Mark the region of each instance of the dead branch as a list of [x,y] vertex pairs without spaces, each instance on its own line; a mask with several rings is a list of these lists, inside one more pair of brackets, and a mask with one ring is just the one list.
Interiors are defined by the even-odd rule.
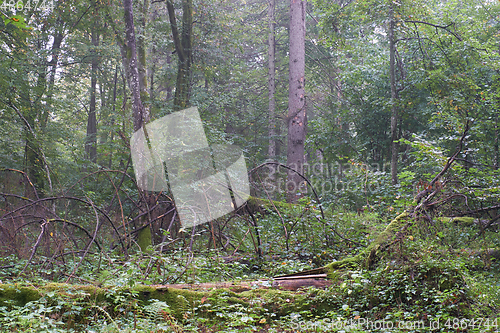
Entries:
[[66,283],[68,283],[72,275],[74,275],[76,271],[77,271],[84,259],[91,245],[95,240],[97,233],[100,228],[100,224],[99,215],[92,201],[87,197],[88,202],[90,203],[94,211],[96,219],[96,225],[94,233],[91,240],[85,248],[85,250],[82,256],[81,257],[79,262],[75,267],[70,275],[66,281]]
[[[470,126],[470,120],[466,120],[465,128],[455,152],[447,161],[445,165],[441,171],[433,178],[429,184],[429,188],[433,188],[435,183],[446,173],[462,150],[465,139],[468,133]],[[416,198],[421,198],[425,197],[425,199],[421,201],[416,206],[411,213],[414,217],[423,207],[427,207],[434,196],[443,189],[437,186],[434,190],[425,189],[418,194],[417,194]]]
[[248,174],[250,174],[256,170],[266,165],[277,165],[286,169],[294,172],[307,182],[307,183],[311,188],[318,203],[318,206],[321,212],[322,218],[324,219],[325,217],[321,202],[317,193],[311,182],[303,175],[297,171],[289,167],[278,162],[274,162],[270,161],[261,164],[249,171]]
[[444,30],[448,32],[458,39],[460,41],[462,41],[462,38],[457,34],[449,29],[448,28],[453,25],[455,24],[453,23],[451,23],[445,26],[435,24],[428,22],[416,20],[405,20],[404,22],[417,24],[415,23],[423,24],[431,26],[435,28],[439,28]]
[[[61,219],[49,219],[48,222],[57,222],[67,224],[72,226],[83,231],[91,240],[95,243],[99,250],[103,250],[102,249],[100,245],[90,234],[85,228],[77,224],[67,220]],[[38,223],[40,221],[29,221],[16,228],[15,232],[17,233],[18,231],[26,226],[34,223]]]
[[19,275],[23,273],[29,265],[36,251],[39,246],[41,240],[46,230],[47,221],[45,221],[45,222],[41,224],[41,229],[42,229],[32,250],[30,257],[27,262],[25,266],[19,274]]
[[[480,230],[475,236],[471,238],[471,241],[482,235],[484,231],[488,228],[492,226],[499,220],[500,220],[500,214],[498,214],[484,225],[484,226],[480,228]],[[479,225],[482,226],[481,221],[479,221]]]
[[492,211],[490,210],[495,210],[500,209],[500,205],[494,205],[496,206],[492,206],[478,209],[474,210],[470,210],[463,213],[461,216],[470,215],[474,215],[478,213]]

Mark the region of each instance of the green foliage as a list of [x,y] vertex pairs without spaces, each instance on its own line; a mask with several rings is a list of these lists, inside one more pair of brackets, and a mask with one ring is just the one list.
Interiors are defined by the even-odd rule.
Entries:
[[[337,277],[336,283],[325,290],[311,289],[295,295],[277,291],[261,291],[254,293],[247,292],[241,296],[225,290],[211,292],[197,301],[194,307],[182,305],[183,321],[172,316],[172,306],[181,306],[154,299],[143,304],[137,302],[138,293],[109,289],[104,303],[88,305],[90,294],[80,292],[65,294],[50,292],[37,301],[28,302],[25,306],[2,307],[1,321],[21,331],[35,329],[49,332],[70,331],[83,327],[90,331],[148,331],[154,327],[167,331],[190,331],[198,327],[210,327],[225,331],[232,330],[241,332],[268,325],[277,329],[307,328],[315,325],[319,331],[329,332],[336,322],[362,319],[372,321],[383,319],[387,322],[424,322],[426,327],[433,321],[439,320],[443,327],[449,320],[451,326],[455,317],[463,320],[477,317],[488,318],[494,331],[494,319],[498,318],[499,286],[493,287],[495,269],[485,273],[474,273],[479,266],[471,262],[468,256],[459,256],[453,259],[445,258],[434,248],[428,248],[426,242],[415,240],[407,241],[400,252],[394,252],[394,256],[370,271],[365,270],[343,271]],[[276,306],[281,307],[283,315],[277,315]],[[412,260],[404,259],[409,255]]]
[[[388,165],[390,158],[390,95],[387,27],[389,2],[376,0],[346,1],[313,0],[308,6],[306,90],[308,119],[307,156],[309,167],[304,173],[318,193],[320,202],[308,189],[297,205],[268,200],[257,173],[253,172],[254,189],[262,199],[254,199],[253,217],[242,210],[191,230],[180,230],[178,218],[168,214],[152,222],[151,248],[134,238],[146,206],[135,184],[128,143],[132,128],[129,94],[119,48],[122,13],[120,2],[95,3],[55,1],[47,10],[16,10],[5,0],[0,3],[0,233],[0,278],[14,288],[1,285],[0,327],[19,332],[74,332],[289,331],[332,331],[330,324],[359,317],[371,320],[416,321],[441,320],[443,332],[456,329],[454,320],[481,317],[498,320],[500,304],[499,262],[490,252],[500,247],[497,223],[483,229],[498,213],[500,180],[498,144],[500,93],[498,69],[498,3],[475,1],[394,1],[397,45],[397,78],[400,146],[399,185],[392,186]],[[194,1],[193,62],[190,101],[199,108],[209,142],[236,144],[243,148],[249,169],[268,159],[267,31],[267,2],[261,1]],[[203,293],[173,292],[167,298],[144,298],[152,284],[197,283],[268,278],[341,262],[374,247],[381,236],[390,245],[377,249],[378,260],[369,271],[357,268],[341,269],[333,274],[335,284],[326,290],[306,290],[296,293],[254,290],[240,295],[226,290]],[[150,12],[143,17],[136,2],[136,34],[146,42],[149,101],[152,120],[172,112],[177,59],[163,2],[150,3]],[[288,54],[288,5],[282,0],[276,6],[277,140],[281,149],[276,159],[285,163]],[[426,189],[456,149],[467,123],[470,128],[457,159],[439,182],[441,187],[418,219],[398,224],[383,234],[389,220],[415,205],[416,195]],[[90,62],[96,56],[100,62],[97,75],[98,161],[92,164],[84,154],[91,77]],[[168,191],[154,198],[154,219],[173,208]],[[58,292],[59,285],[43,288],[50,280],[100,286]],[[99,32],[99,47],[89,43],[93,28]],[[285,197],[284,190],[268,194],[278,200]],[[33,184],[42,201],[34,204]],[[53,43],[59,35],[64,39],[58,48]],[[287,179],[283,171],[277,179]]]

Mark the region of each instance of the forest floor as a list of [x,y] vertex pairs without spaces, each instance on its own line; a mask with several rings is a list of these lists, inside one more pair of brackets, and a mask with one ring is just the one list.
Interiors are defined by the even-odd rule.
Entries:
[[[39,271],[34,263],[20,275],[27,262],[12,256],[3,258],[0,264],[0,332],[452,332],[500,332],[500,263],[494,251],[485,248],[484,244],[498,244],[497,232],[493,230],[480,239],[471,240],[478,228],[474,224],[437,218],[435,227],[416,223],[402,234],[395,234],[385,240],[385,247],[377,251],[377,259],[368,266],[358,260],[348,265],[338,265],[344,258],[355,258],[370,249],[362,244],[374,244],[388,228],[388,223],[367,214],[359,216],[347,214],[353,225],[370,221],[361,231],[349,234],[350,243],[344,240],[326,249],[301,253],[292,250],[265,254],[260,260],[252,253],[239,252],[233,255],[214,250],[187,255],[181,251],[164,254],[153,252],[130,255],[126,260],[122,256],[96,253],[89,255],[76,272],[71,272],[79,258]],[[292,291],[276,285],[277,276],[321,268],[328,273],[328,286],[317,287],[311,286]],[[324,280],[319,274],[317,280]]]

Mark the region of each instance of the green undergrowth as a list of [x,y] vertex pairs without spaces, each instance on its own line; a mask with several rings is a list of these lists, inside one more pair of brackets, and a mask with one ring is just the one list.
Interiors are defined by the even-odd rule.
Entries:
[[[305,200],[300,208],[281,207],[280,216],[268,204],[260,203],[262,210],[254,212],[260,231],[264,255],[260,259],[251,250],[225,251],[220,249],[188,251],[180,246],[162,254],[155,248],[125,256],[106,253],[88,254],[75,271],[79,257],[64,259],[42,267],[39,263],[51,259],[40,257],[23,271],[27,261],[13,256],[3,258],[0,263],[0,332],[277,332],[499,332],[500,308],[500,260],[491,254],[500,247],[497,231],[493,229],[476,238],[478,225],[471,219],[436,218],[432,221],[412,221],[407,214],[399,214],[388,224],[373,213],[356,214],[346,211],[327,211],[325,219],[319,217],[313,200]],[[228,289],[198,290],[165,288],[160,285],[171,283],[193,284],[224,281],[269,280],[268,285],[272,285],[272,277],[325,266],[332,284],[324,290],[309,288],[294,292],[274,289],[254,289],[237,293]],[[288,245],[285,241],[283,220],[287,229]],[[438,322],[439,328],[431,329]]]
[[[180,332],[200,331],[211,332],[223,331],[254,332],[260,330],[272,332],[315,329],[321,332],[341,331],[340,327],[347,324],[353,332],[378,331],[369,328],[382,322],[403,325],[420,325],[424,323],[424,328],[418,327],[410,331],[425,332],[431,323],[439,321],[443,326],[443,332],[447,332],[446,323],[452,325],[455,318],[462,320],[478,318],[489,318],[490,326],[468,332],[494,332],[499,330],[494,323],[499,319],[500,289],[498,282],[499,263],[493,263],[487,268],[481,265],[482,261],[470,262],[464,257],[445,258],[432,248],[425,250],[417,240],[403,249],[407,255],[417,250],[422,251],[415,258],[403,257],[394,252],[389,260],[381,263],[372,269],[346,269],[337,271],[332,285],[324,290],[312,288],[305,289],[294,292],[271,289],[257,289],[236,293],[226,289],[202,291],[139,285],[132,287],[106,287],[53,283],[37,286],[24,283],[0,285],[0,327],[10,328],[15,331],[62,332]],[[472,269],[482,269],[479,274]]]

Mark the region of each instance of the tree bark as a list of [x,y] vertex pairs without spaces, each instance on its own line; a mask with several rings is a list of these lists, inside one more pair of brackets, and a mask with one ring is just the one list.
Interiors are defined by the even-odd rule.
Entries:
[[97,70],[98,62],[97,58],[96,49],[99,44],[99,33],[97,32],[94,24],[92,28],[91,35],[91,41],[94,48],[91,52],[92,53],[91,68],[91,78],[90,97],[89,114],[88,112],[87,126],[86,141],[85,148],[86,156],[91,162],[96,163],[97,161],[97,129],[96,106],[96,97],[97,75]]
[[[141,129],[149,119],[149,114],[148,110],[144,108],[141,98],[141,87],[139,74],[136,42],[134,25],[132,4],[131,0],[123,0],[124,9],[124,13],[126,28],[126,60],[128,64],[128,69],[127,73],[130,89],[132,93],[133,104],[132,105],[134,125],[134,131],[137,131]],[[147,228],[143,228],[138,235],[138,242],[141,246],[141,250],[145,251],[150,244],[151,246],[151,227]],[[146,193],[144,193],[147,201],[151,197]],[[146,220],[147,221],[142,221],[143,225],[150,222]],[[146,205],[150,204],[146,201]],[[150,210],[147,206],[146,210]]]
[[139,36],[137,39],[137,46],[138,66],[139,82],[141,101],[142,101],[145,112],[149,114],[149,97],[147,77],[146,52],[146,43],[145,39],[147,19],[148,16],[149,4],[148,0],[144,0],[140,5],[140,25]]
[[[60,51],[61,45],[64,37],[62,33],[58,32],[54,37],[54,41],[52,45],[51,52],[51,58],[49,62],[49,66],[50,68],[49,72],[50,74],[49,81],[47,89],[47,104],[50,108],[52,106],[52,102],[53,90],[55,84],[55,80],[56,72]],[[41,123],[41,127],[42,131],[44,131],[48,122],[49,117],[49,113],[45,107],[42,111]]]
[[123,0],[124,11],[124,15],[126,30],[126,57],[128,68],[127,73],[129,86],[132,93],[132,98],[133,102],[132,105],[134,125],[134,131],[139,130],[143,125],[143,124],[149,120],[149,114],[144,108],[141,100],[140,89],[140,82],[138,68],[137,51],[135,33],[133,15],[132,0]]
[[388,32],[390,47],[390,76],[391,98],[392,111],[391,118],[391,172],[392,184],[395,185],[398,183],[398,173],[397,169],[399,145],[396,141],[398,140],[398,114],[397,105],[398,95],[396,87],[395,58],[395,45],[394,28],[395,24],[394,13],[394,6],[393,2],[390,2],[389,15],[389,34]]
[[[111,122],[112,128],[115,123],[116,102],[117,96],[118,75],[118,66],[116,66],[115,71],[113,82],[113,86],[112,105],[112,113]],[[108,168],[108,169],[112,169],[113,150],[109,153]],[[114,139],[114,131],[111,131],[110,136],[111,143]]]
[[27,182],[26,185],[26,197],[36,197],[37,195],[32,192],[34,186],[39,193],[44,194],[45,181],[43,166],[45,161],[42,157],[41,152],[42,151],[41,142],[36,138],[35,129],[36,118],[35,111],[30,108],[29,107],[24,116],[25,126],[25,168],[32,185]]
[[269,139],[268,156],[270,160],[274,161],[276,156],[276,143],[275,139],[276,135],[276,129],[275,108],[276,104],[275,95],[275,0],[269,0],[268,15],[269,24],[268,51],[268,71],[269,107]]
[[178,110],[183,109],[189,106],[190,92],[191,67],[192,63],[192,28],[193,22],[192,18],[193,10],[192,0],[183,0],[182,3],[183,12],[182,19],[182,30],[180,34],[179,33],[173,2],[172,0],[168,0],[166,1],[172,33],[176,52],[178,56],[178,69],[175,94],[174,99],[174,109]]
[[[304,153],[304,146],[306,131],[307,116],[306,111],[305,88],[305,31],[306,25],[305,20],[306,0],[290,0],[290,38],[289,61],[289,90],[288,135],[287,160],[287,165],[298,172],[303,173]],[[302,178],[293,172],[288,172],[287,193],[289,202],[296,202],[298,198],[297,192],[299,191],[303,182]]]

